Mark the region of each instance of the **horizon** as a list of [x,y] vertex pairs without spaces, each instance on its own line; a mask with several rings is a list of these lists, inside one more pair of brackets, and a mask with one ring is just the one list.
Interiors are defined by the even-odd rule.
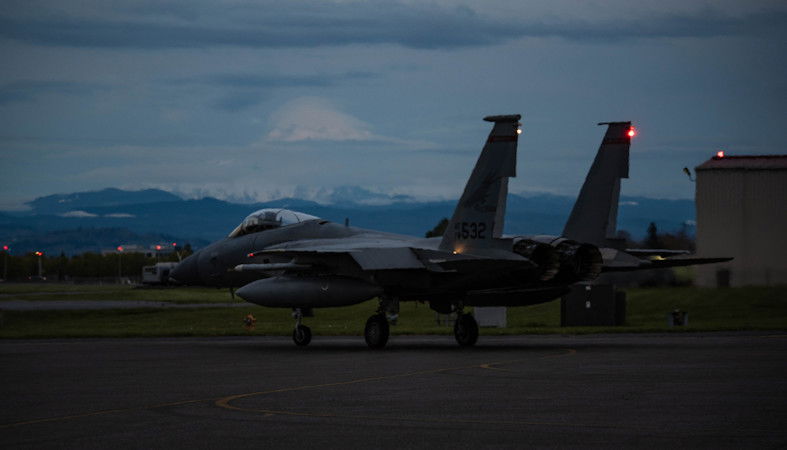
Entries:
[[[150,191],[157,191],[176,196],[180,201],[205,200],[217,200],[238,205],[250,205],[270,203],[285,200],[296,200],[312,202],[321,206],[353,205],[362,206],[383,206],[393,204],[412,204],[446,202],[457,202],[460,196],[451,197],[429,198],[406,196],[394,193],[390,194],[367,190],[360,186],[345,185],[336,187],[340,193],[348,188],[357,188],[352,194],[370,194],[372,198],[356,200],[352,198],[335,195],[336,191],[322,189],[320,197],[276,196],[263,197],[259,199],[239,198],[222,198],[210,195],[196,196],[191,196],[176,192],[156,188],[126,189],[114,187],[108,187],[96,190],[48,194],[27,200],[18,208],[4,209],[0,206],[0,212],[7,213],[17,213],[33,211],[32,203],[44,199],[89,194],[98,194],[108,191],[119,191],[125,193],[136,193]],[[575,196],[565,195],[548,192],[531,191],[509,192],[509,196],[515,196],[523,198],[551,197],[574,200]],[[632,202],[626,199],[640,198],[652,200],[675,201],[694,201],[694,198],[666,198],[652,197],[645,195],[629,195],[621,194],[620,206],[637,206],[636,202]],[[81,212],[77,208],[71,212]],[[86,205],[93,208],[99,205]]]

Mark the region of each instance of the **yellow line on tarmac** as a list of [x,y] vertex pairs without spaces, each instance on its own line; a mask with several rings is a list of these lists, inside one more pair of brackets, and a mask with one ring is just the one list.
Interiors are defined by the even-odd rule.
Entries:
[[[576,426],[576,424],[537,422],[505,421],[501,422],[454,419],[404,418],[390,417],[338,415],[327,413],[301,413],[297,412],[247,408],[235,406],[230,403],[236,400],[257,396],[262,396],[276,393],[291,392],[357,384],[437,373],[459,370],[474,369],[478,368],[491,370],[510,371],[493,366],[527,361],[529,359],[519,359],[499,362],[448,368],[433,369],[383,376],[365,378],[340,382],[300,386],[233,395],[216,400],[214,405],[225,409],[246,412],[262,413],[266,416],[278,415],[302,416],[332,418],[371,419],[388,420],[451,423],[502,424],[531,424],[563,426]],[[541,357],[540,359],[554,358],[568,356],[576,354],[576,349],[567,349],[565,353],[554,354]],[[586,425],[592,427],[596,425]]]
[[[231,410],[261,412],[267,416],[275,414],[282,415],[308,415],[316,417],[333,417],[328,415],[298,413],[282,411],[250,410],[233,406],[230,402],[242,398],[285,392],[289,392],[348,385],[400,378],[458,370],[478,368],[497,370],[507,370],[493,367],[492,366],[526,361],[526,359],[515,360],[458,367],[433,369],[382,376],[365,378],[340,382],[292,387],[234,395],[217,399],[215,398],[188,400],[150,405],[96,411],[78,414],[36,419],[10,423],[0,424],[0,429],[51,422],[64,421],[88,417],[115,414],[136,411],[169,407],[196,403],[211,402],[222,408]],[[568,349],[567,353],[542,357],[547,358],[566,356],[576,353],[574,349]]]
[[168,403],[117,409],[113,409],[97,411],[86,413],[46,418],[4,424],[0,424],[0,429],[50,422],[55,422],[94,416],[114,414],[116,413],[129,412],[140,410],[160,408],[173,406],[177,406],[185,404],[213,401],[215,399],[201,399],[197,400],[191,400]]

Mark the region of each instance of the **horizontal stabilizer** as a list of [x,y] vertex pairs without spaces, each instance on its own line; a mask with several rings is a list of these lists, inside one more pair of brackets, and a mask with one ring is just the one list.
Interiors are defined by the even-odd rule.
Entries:
[[679,255],[686,255],[691,253],[686,250],[657,249],[625,249],[625,252],[635,256],[642,257],[656,256]]
[[620,262],[620,263],[613,261],[609,264],[605,264],[602,269],[603,272],[618,272],[639,270],[648,269],[656,269],[696,265],[711,264],[730,261],[733,257],[685,257],[679,256],[671,258],[641,259],[638,263]]
[[684,258],[680,257],[674,257],[676,258],[656,259],[650,260],[651,267],[656,268],[660,268],[675,267],[693,265],[711,264],[730,261],[734,258],[730,257],[688,257]]

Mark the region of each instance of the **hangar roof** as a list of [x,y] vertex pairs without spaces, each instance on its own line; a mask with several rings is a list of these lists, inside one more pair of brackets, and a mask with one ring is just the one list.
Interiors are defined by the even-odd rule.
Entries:
[[708,170],[787,170],[787,154],[785,155],[752,155],[730,156],[715,156],[694,169],[697,171]]

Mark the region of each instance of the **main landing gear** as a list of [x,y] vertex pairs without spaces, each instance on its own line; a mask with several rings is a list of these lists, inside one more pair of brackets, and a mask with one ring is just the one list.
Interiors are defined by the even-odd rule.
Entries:
[[390,317],[394,320],[398,317],[399,307],[398,297],[381,297],[376,314],[371,316],[367,321],[364,331],[365,340],[369,348],[374,349],[384,348],[389,338],[390,330],[388,319]]
[[479,334],[478,324],[472,315],[463,313],[460,308],[457,313],[458,314],[454,325],[454,335],[457,342],[461,347],[469,347],[474,345],[477,341]]
[[[390,334],[389,317],[396,317],[399,311],[398,298],[381,298],[377,312],[367,320],[364,331],[364,338],[369,348],[374,349],[384,348],[388,341]],[[454,335],[458,344],[463,347],[469,347],[475,345],[479,336],[479,328],[477,322],[471,314],[464,313],[460,304],[452,306],[457,315],[454,325]],[[310,343],[312,336],[311,329],[301,323],[304,315],[309,315],[309,309],[295,308],[292,313],[296,321],[292,336],[295,344],[299,346],[306,346]]]
[[364,332],[365,340],[369,348],[375,349],[382,348],[386,345],[389,337],[389,324],[384,314],[375,314],[367,320]]
[[294,343],[299,346],[306,346],[310,343],[312,335],[309,327],[302,324],[303,312],[301,308],[295,308],[293,311],[293,316],[296,321],[295,328],[292,335]]

